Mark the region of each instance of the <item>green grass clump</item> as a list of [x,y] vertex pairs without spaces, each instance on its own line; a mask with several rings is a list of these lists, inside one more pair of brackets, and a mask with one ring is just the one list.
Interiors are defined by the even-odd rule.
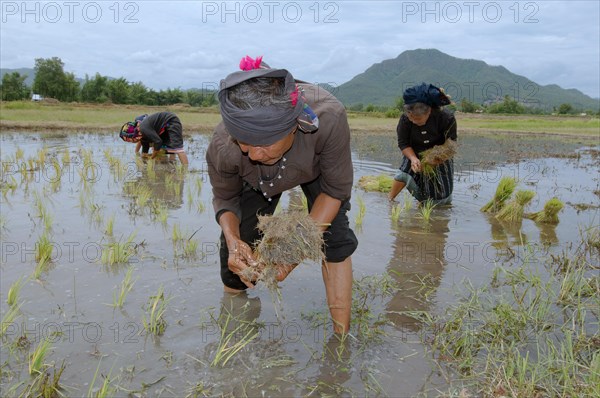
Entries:
[[503,207],[506,201],[510,198],[514,191],[517,185],[517,179],[510,177],[503,177],[500,181],[497,188],[493,198],[485,205],[481,209],[482,212],[486,212],[495,213],[500,211]]
[[389,176],[385,175],[380,175],[376,176],[364,176],[360,178],[358,182],[358,186],[362,189],[368,192],[379,192],[386,193],[390,192],[393,182],[393,178]]
[[506,221],[511,223],[515,223],[521,221],[523,217],[524,211],[525,206],[530,203],[534,196],[535,196],[535,192],[526,190],[519,190],[515,195],[515,197],[509,202],[497,213],[496,217],[500,220]]
[[546,202],[543,210],[538,212],[526,214],[525,217],[529,218],[537,222],[546,223],[551,223],[555,224],[559,222],[558,213],[564,208],[564,203],[557,198],[552,198]]

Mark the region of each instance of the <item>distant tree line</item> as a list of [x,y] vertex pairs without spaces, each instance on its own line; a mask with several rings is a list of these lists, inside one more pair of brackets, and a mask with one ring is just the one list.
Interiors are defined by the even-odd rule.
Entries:
[[[59,57],[35,59],[35,78],[31,88],[26,85],[26,75],[22,76],[17,72],[7,73],[3,76],[0,88],[2,101],[13,101],[31,98],[32,93],[66,102],[78,101],[89,103],[104,103],[150,105],[170,105],[178,103],[207,107],[217,104],[216,91],[198,89],[182,90],[178,88],[156,91],[147,87],[141,82],[129,82],[124,78],[110,79],[97,73],[92,79],[87,75],[82,85],[78,82],[73,73],[65,72],[63,61]],[[469,113],[516,114],[538,114],[549,113],[539,108],[527,106],[506,95],[503,100],[492,104],[477,104],[465,98],[447,107],[451,110]],[[398,97],[393,106],[355,104],[348,107],[350,111],[370,113],[379,117],[398,118],[403,111],[404,103],[402,97]],[[579,110],[566,102],[553,109],[551,113],[564,115],[585,113],[589,115],[600,115],[600,110]]]
[[[477,104],[465,98],[458,102],[446,107],[452,111],[458,111],[466,113],[512,114],[545,114],[574,115],[584,113],[588,115],[600,115],[600,110],[596,111],[592,110],[582,110],[574,108],[571,104],[564,103],[549,112],[537,107],[526,106],[507,95],[502,100],[489,105]],[[404,103],[402,97],[398,97],[393,106],[374,105],[372,104],[365,105],[360,103],[349,106],[348,110],[356,112],[362,112],[371,113],[381,117],[398,118],[403,111]]]
[[56,57],[46,59],[42,58],[35,59],[35,76],[32,87],[28,87],[25,83],[26,75],[21,76],[18,72],[7,73],[3,76],[0,88],[2,100],[11,101],[29,99],[35,93],[47,98],[52,98],[65,102],[77,101],[91,103],[135,104],[144,105],[170,105],[178,103],[186,103],[192,106],[211,106],[217,103],[215,91],[198,89],[182,90],[178,88],[156,91],[147,87],[141,82],[129,82],[124,78],[111,79],[98,73],[92,78],[86,75],[85,81],[81,85],[76,79],[73,73],[65,72],[62,60]]

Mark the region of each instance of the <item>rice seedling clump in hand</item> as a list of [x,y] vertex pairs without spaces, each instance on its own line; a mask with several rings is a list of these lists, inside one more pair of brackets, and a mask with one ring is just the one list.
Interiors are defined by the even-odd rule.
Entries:
[[457,142],[451,139],[447,139],[444,144],[435,146],[420,153],[422,169],[425,175],[431,175],[435,174],[436,166],[439,165],[448,160],[453,159],[457,151]]
[[480,210],[484,212],[496,213],[502,209],[506,201],[510,198],[514,191],[517,185],[517,179],[510,177],[502,177],[499,183],[493,198],[485,205]]
[[248,267],[243,271],[241,276],[249,280],[265,282],[269,286],[276,285],[281,266],[295,265],[307,259],[319,262],[323,261],[325,257],[323,251],[323,238],[321,229],[308,214],[303,211],[289,211],[270,216],[259,216],[258,229],[262,232],[263,238],[256,244],[255,255],[259,265],[255,267]]

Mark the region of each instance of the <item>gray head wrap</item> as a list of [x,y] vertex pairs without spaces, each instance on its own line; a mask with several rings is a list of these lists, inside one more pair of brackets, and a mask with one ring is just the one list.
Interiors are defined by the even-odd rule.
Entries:
[[273,105],[248,109],[240,109],[231,102],[228,97],[228,89],[247,80],[261,77],[280,78],[285,78],[285,91],[291,95],[294,91],[298,94],[296,85],[293,76],[286,69],[266,69],[262,68],[248,71],[233,72],[221,81],[221,88],[218,95],[223,122],[229,134],[235,139],[241,142],[252,145],[270,145],[280,140],[290,133],[298,123],[297,119],[303,111],[304,99],[301,95],[296,95],[297,100],[295,105],[290,104],[289,109],[278,105]]

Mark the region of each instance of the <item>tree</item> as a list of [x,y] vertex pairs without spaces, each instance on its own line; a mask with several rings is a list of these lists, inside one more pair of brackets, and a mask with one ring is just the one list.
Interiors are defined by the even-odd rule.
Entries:
[[557,112],[559,113],[557,114],[569,114],[573,113],[573,109],[574,110],[572,105],[567,103],[564,103],[560,105]]
[[108,100],[108,78],[97,73],[91,80],[86,74],[86,79],[81,91],[81,97],[82,101],[86,102],[103,103]]
[[112,103],[117,104],[124,104],[128,102],[129,98],[129,84],[125,78],[121,77],[122,78],[112,80],[108,82],[108,95]]
[[374,112],[375,110],[375,106],[372,104],[368,104],[365,109],[366,112]]
[[47,97],[51,97],[61,100],[65,99],[67,90],[65,86],[67,78],[66,77],[63,69],[64,65],[61,59],[57,57],[47,59],[39,58],[35,59],[35,76],[33,84],[33,91]]
[[74,74],[69,72],[70,73],[65,73],[63,85],[64,85],[64,91],[62,97],[57,99],[63,101],[75,101],[78,99],[80,90],[80,84],[76,79]]
[[464,97],[461,101],[460,105],[460,109],[462,112],[469,113],[475,113],[479,108],[476,104],[472,102],[465,98]]
[[131,83],[129,89],[129,94],[130,102],[134,104],[147,104],[148,88],[141,82]]
[[172,89],[168,88],[163,94],[164,94],[165,101],[167,105],[170,105],[183,102],[184,95],[181,89],[179,88]]
[[404,101],[403,97],[397,97],[395,101],[395,108],[399,110],[401,113],[404,112]]
[[24,82],[28,75],[21,76],[18,72],[13,72],[11,73],[7,73],[3,76],[2,81],[1,90],[1,96],[2,100],[7,101],[15,101],[24,99],[29,97],[30,90]]
[[506,95],[502,103],[495,104],[488,107],[487,112],[492,113],[500,113],[517,114],[521,114],[525,113],[525,107],[515,100]]

